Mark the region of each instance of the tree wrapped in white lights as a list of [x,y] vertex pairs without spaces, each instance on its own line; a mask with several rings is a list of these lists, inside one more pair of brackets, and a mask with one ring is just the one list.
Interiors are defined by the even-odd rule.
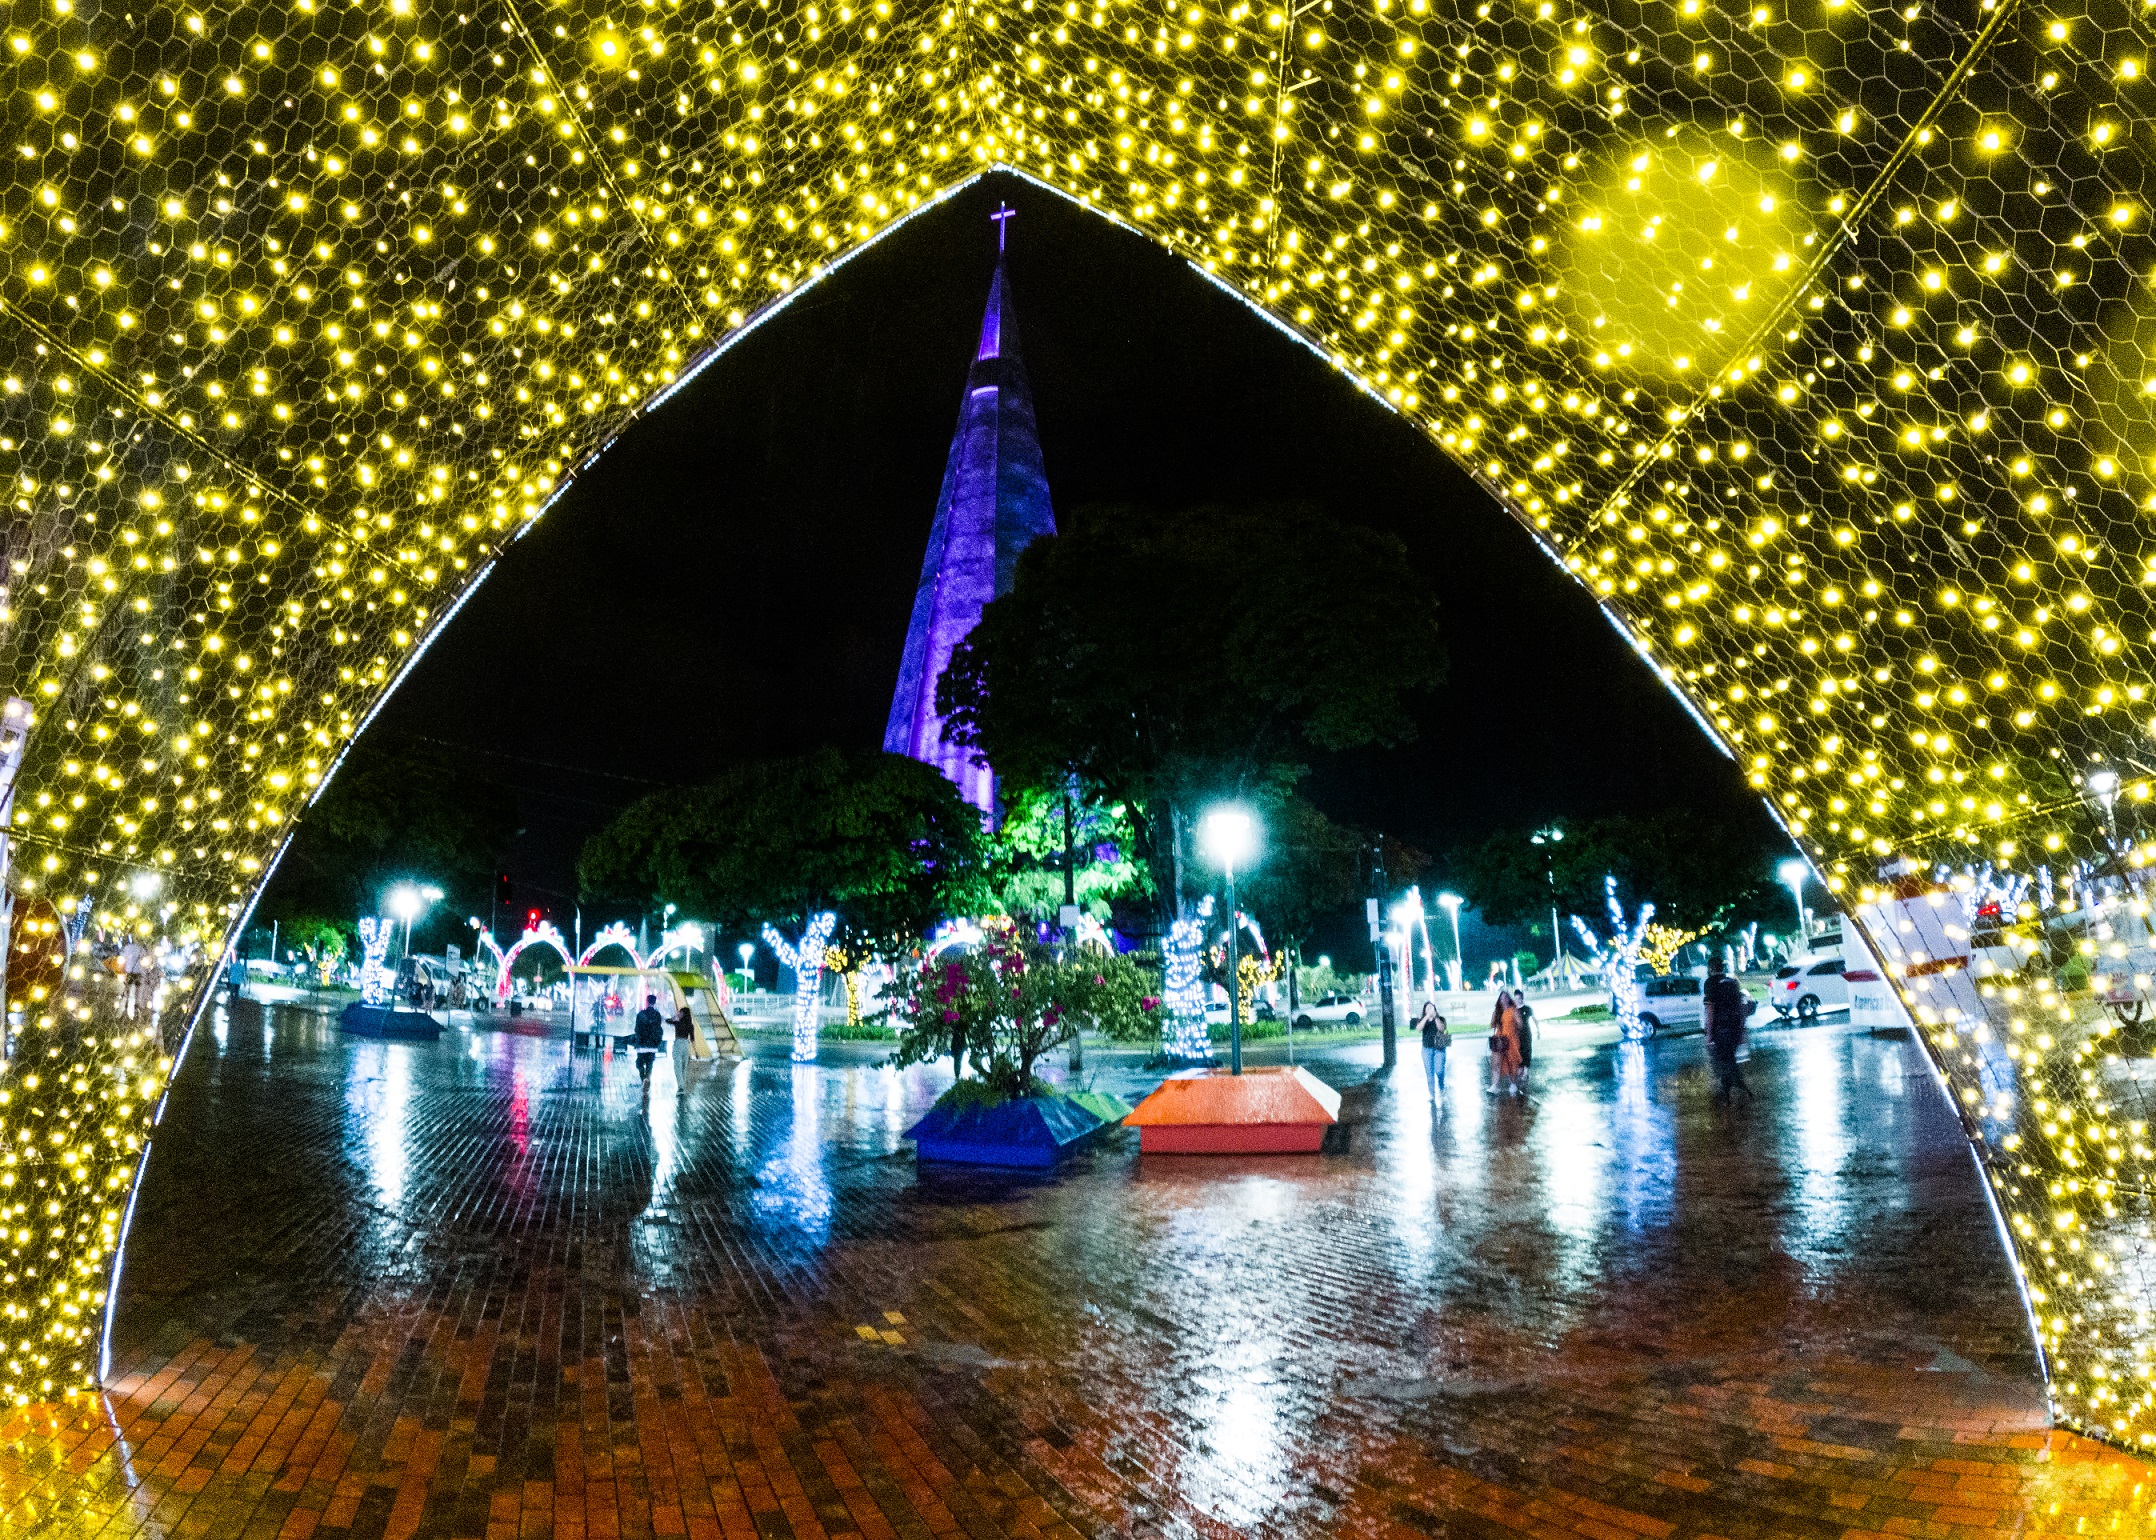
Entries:
[[1604,970],[1623,1035],[1630,1040],[1643,1036],[1640,1018],[1640,993],[1635,971],[1656,909],[1651,902],[1642,902],[1636,920],[1628,926],[1616,894],[1614,875],[1605,877],[1605,894],[1613,932],[1607,947],[1577,915],[1572,917],[1575,929],[1592,951],[1608,953]]
[[1214,904],[1209,894],[1192,913],[1174,921],[1165,940],[1163,994],[1164,1009],[1163,1052],[1171,1059],[1192,1063],[1209,1061],[1211,1050],[1207,1027],[1203,978],[1203,953],[1205,925]]
[[767,922],[761,931],[764,942],[795,975],[792,1059],[798,1063],[816,1060],[820,988],[825,953],[838,918],[833,912],[826,911],[811,917],[798,945],[789,942]]
[[387,918],[366,917],[359,920],[358,929],[363,955],[359,976],[362,1004],[378,1006],[389,1002],[395,974],[385,963],[386,953],[395,932],[395,922]]

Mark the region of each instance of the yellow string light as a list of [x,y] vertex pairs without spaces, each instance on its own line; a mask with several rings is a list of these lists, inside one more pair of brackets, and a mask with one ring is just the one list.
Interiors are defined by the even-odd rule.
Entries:
[[[2082,777],[2098,759],[2131,776],[2150,731],[2156,492],[2156,261],[2141,170],[2156,139],[2146,68],[2147,3],[1747,7],[1702,0],[1600,10],[1568,0],[1056,3],[450,6],[420,0],[152,5],[129,16],[42,0],[0,36],[10,113],[0,185],[0,471],[10,503],[1,602],[10,686],[37,707],[13,831],[22,896],[197,953],[169,1015],[187,1020],[296,818],[384,695],[498,553],[627,425],[745,327],[910,215],[990,168],[1008,168],[1162,244],[1295,334],[1472,471],[1592,593],[1736,760],[1849,906],[1871,897],[1887,863],[2065,877],[2102,851]],[[1977,1130],[2046,1342],[2063,1417],[2136,1445],[2154,1438],[2144,1198],[2152,1158],[2093,988],[2031,961],[1989,983],[1982,1028],[1929,1011],[1925,1038],[1964,1107],[1991,1100],[1967,1036],[2013,1044],[2024,1097],[2013,1135]],[[109,1026],[73,979],[34,998],[0,1105],[0,1393],[19,1402],[82,1388],[149,1106],[169,1068],[154,1037]],[[2029,959],[2049,944],[2017,918]]]

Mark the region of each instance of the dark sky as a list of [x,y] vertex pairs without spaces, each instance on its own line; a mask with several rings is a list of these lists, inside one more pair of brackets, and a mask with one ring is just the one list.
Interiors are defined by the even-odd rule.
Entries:
[[650,783],[688,783],[745,758],[879,744],[935,498],[995,254],[990,208],[1013,204],[1011,274],[1050,483],[1059,513],[1092,501],[1308,500],[1401,535],[1441,600],[1452,682],[1423,707],[1416,744],[1321,766],[1310,788],[1329,813],[1373,824],[1432,852],[1525,819],[1696,806],[1757,838],[1764,818],[1722,758],[1572,583],[1436,449],[1220,290],[1151,245],[1026,185],[1001,177],[976,185],[887,239],[738,344],[650,419],[631,430],[504,559],[378,720],[518,790],[526,831],[510,863],[520,906],[566,898],[581,840]]

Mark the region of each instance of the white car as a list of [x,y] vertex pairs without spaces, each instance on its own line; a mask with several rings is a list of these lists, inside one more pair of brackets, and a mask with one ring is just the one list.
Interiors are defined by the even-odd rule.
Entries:
[[1294,1019],[1296,1028],[1309,1028],[1316,1024],[1337,1023],[1352,1027],[1360,1026],[1364,1019],[1364,1005],[1358,996],[1342,993],[1329,993],[1302,1003]]
[[[1699,975],[1665,975],[1640,978],[1640,1039],[1679,1035],[1704,1031],[1704,991],[1706,980]],[[1747,1017],[1758,1003],[1746,992]],[[1613,997],[1612,1010],[1617,1007]]]
[[1639,980],[1641,1037],[1646,1038],[1703,1030],[1703,979],[1692,975],[1664,975]]
[[1823,1011],[1846,1010],[1850,1003],[1845,956],[1838,952],[1830,955],[1808,954],[1791,960],[1778,969],[1770,986],[1770,1000],[1777,1013],[1785,1019],[1792,1017],[1807,1025],[1814,1023]]

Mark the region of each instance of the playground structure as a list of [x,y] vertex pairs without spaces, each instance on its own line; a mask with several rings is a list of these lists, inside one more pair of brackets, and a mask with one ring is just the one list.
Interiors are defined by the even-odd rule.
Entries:
[[[668,1017],[668,1042],[673,1038],[672,1020],[686,1007],[692,1018],[691,1055],[705,1061],[716,1054],[739,1058],[743,1054],[721,996],[722,986],[702,972],[645,965],[604,965],[579,962],[567,968],[570,985],[569,1011],[573,1045],[582,1046],[598,1035],[624,1036],[644,994],[660,995],[662,1013]],[[586,998],[609,1000],[607,1015],[622,1017],[623,1033],[597,1033],[582,1013]],[[591,981],[592,993],[586,994],[586,982]]]

